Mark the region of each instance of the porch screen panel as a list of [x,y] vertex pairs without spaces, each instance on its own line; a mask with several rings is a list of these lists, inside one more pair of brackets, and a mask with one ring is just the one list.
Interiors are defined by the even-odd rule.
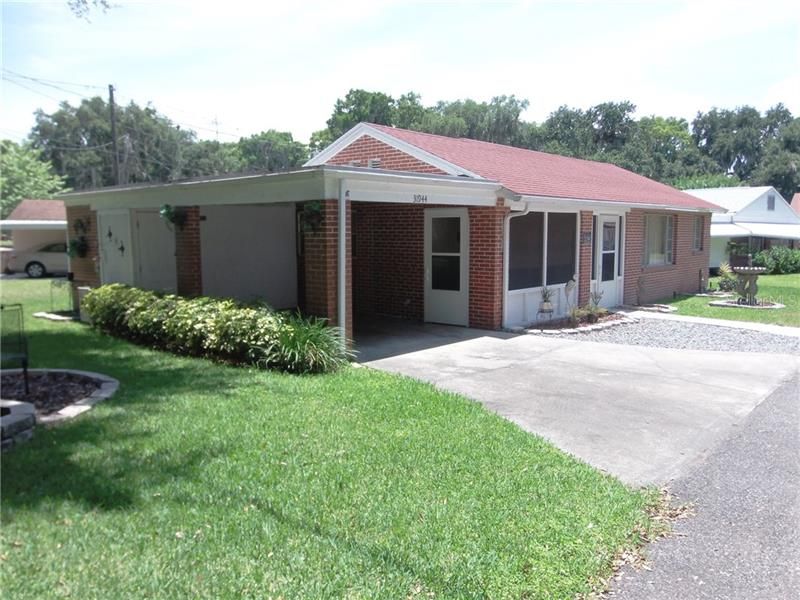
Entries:
[[565,283],[571,279],[575,273],[576,251],[577,218],[575,213],[558,213],[550,212],[548,216],[547,270],[547,276],[546,281],[548,286]]
[[543,281],[543,251],[544,229],[544,213],[533,212],[523,216],[510,218],[509,235],[509,290],[515,290],[541,286]]

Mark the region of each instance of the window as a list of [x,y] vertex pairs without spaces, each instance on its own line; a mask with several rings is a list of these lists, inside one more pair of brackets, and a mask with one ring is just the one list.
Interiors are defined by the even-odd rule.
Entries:
[[47,252],[64,253],[67,251],[65,243],[56,243],[46,246],[40,250],[43,252]]
[[703,250],[704,226],[705,220],[703,216],[694,216],[693,243],[693,250],[698,251]]
[[674,217],[667,215],[646,215],[645,220],[645,238],[643,258],[643,264],[646,266],[653,266],[673,264],[673,243]]
[[577,227],[577,219],[575,213],[548,213],[547,218],[547,260],[546,281],[548,286],[565,283],[571,279],[575,272],[575,251]]
[[[527,215],[511,218],[509,229],[509,290],[517,290],[538,287],[544,285],[556,285],[565,283],[573,277],[576,267],[577,215],[573,213],[554,213],[532,212]],[[546,249],[544,242],[547,237]]]
[[767,200],[767,210],[770,211],[774,211],[775,209],[775,198],[774,194],[769,194]]
[[509,290],[515,290],[541,286],[543,282],[543,274],[542,270],[543,260],[544,220],[544,213],[534,212],[510,219],[509,262]]

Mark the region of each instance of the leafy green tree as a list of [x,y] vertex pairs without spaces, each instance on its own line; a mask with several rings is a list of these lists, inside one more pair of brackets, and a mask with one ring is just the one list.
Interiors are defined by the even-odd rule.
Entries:
[[182,157],[182,177],[188,177],[209,176],[240,172],[247,170],[245,161],[242,155],[240,147],[237,143],[222,143],[218,141],[198,141],[185,147]]
[[395,118],[392,124],[397,127],[405,129],[418,130],[422,127],[427,110],[420,102],[421,98],[419,94],[412,92],[408,92],[400,97],[395,104]]
[[308,149],[306,145],[294,140],[291,133],[271,130],[240,139],[237,145],[246,170],[252,170],[272,172],[301,166],[308,158]]
[[601,153],[621,150],[631,137],[636,125],[632,115],[637,107],[629,101],[622,102],[605,102],[592,107],[587,111],[586,116],[591,124],[593,132],[593,142],[597,152]]
[[[102,97],[83,100],[77,107],[65,102],[51,115],[39,110],[35,112],[35,124],[29,136],[32,146],[40,150],[46,160],[50,161],[57,172],[65,177],[68,186],[79,189],[111,185],[115,184],[113,142],[111,134],[108,104]],[[121,183],[170,181],[182,177],[184,163],[183,154],[184,148],[196,140],[194,132],[177,127],[166,117],[160,114],[151,106],[141,107],[133,102],[126,106],[120,106],[117,111],[117,140]]]
[[351,89],[343,99],[337,99],[333,112],[327,123],[332,139],[338,138],[360,122],[367,122],[386,125],[393,125],[396,111],[395,102],[391,96],[378,92],[371,92],[361,89]]
[[752,107],[744,106],[733,110],[720,110],[715,108],[706,113],[699,112],[692,124],[693,134],[697,147],[705,154],[715,160],[723,173],[735,173],[741,180],[747,180],[757,167],[763,150],[763,121],[759,112]]
[[0,145],[0,217],[6,218],[21,200],[28,198],[40,199],[52,197],[58,193],[66,190],[63,179],[54,173],[50,164],[41,159],[40,153],[34,149],[8,140],[1,140]]
[[800,190],[800,118],[796,118],[783,127],[776,138],[768,142],[761,162],[753,177],[755,183],[774,186],[786,200],[791,200],[793,195]]
[[542,125],[542,134],[543,144],[541,148],[544,151],[568,156],[584,158],[593,155],[595,151],[594,140],[594,134],[591,115],[579,109],[563,105],[551,113]]

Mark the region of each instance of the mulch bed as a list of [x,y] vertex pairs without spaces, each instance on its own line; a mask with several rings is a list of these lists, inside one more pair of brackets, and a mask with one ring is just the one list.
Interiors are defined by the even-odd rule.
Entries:
[[581,319],[577,324],[568,319],[561,319],[549,321],[541,321],[530,327],[530,329],[544,330],[563,329],[578,329],[582,327],[610,322],[620,320],[625,318],[625,316],[617,313],[610,313],[599,318],[595,322],[591,322],[587,319]]
[[9,373],[0,375],[0,384],[3,399],[23,401],[34,404],[38,416],[48,415],[58,411],[66,406],[89,396],[99,388],[101,384],[97,380],[81,375],[69,373],[49,372],[45,373],[29,373],[29,387],[30,393],[26,396],[24,392],[24,378],[22,373]]

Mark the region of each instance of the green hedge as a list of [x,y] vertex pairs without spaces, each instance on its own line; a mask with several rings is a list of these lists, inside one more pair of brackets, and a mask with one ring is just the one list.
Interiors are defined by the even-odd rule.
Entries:
[[316,373],[333,371],[347,362],[351,354],[341,348],[338,329],[327,326],[323,319],[303,317],[297,314],[276,312],[265,306],[247,306],[229,299],[199,298],[189,299],[173,295],[165,295],[120,284],[111,284],[94,289],[85,297],[83,306],[91,318],[94,327],[113,335],[180,354],[205,357],[237,364],[246,364],[298,373]]
[[767,250],[763,250],[757,253],[752,260],[755,266],[767,267],[769,274],[783,274],[800,273],[800,249],[793,249],[783,246],[775,246]]

